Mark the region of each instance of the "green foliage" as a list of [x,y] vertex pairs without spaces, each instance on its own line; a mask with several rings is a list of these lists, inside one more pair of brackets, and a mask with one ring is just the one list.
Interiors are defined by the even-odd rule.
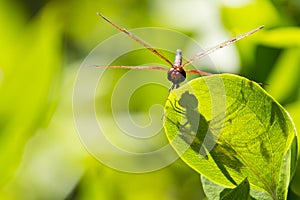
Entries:
[[253,199],[262,200],[271,200],[272,198],[273,197],[267,195],[267,194],[260,191],[254,190],[250,190],[250,185],[248,180],[246,179],[239,184],[239,185],[232,189],[226,188],[222,186],[216,184],[212,182],[203,176],[201,176],[201,180],[204,188],[205,193],[208,199],[219,199],[223,198],[232,199],[238,199],[236,200],[243,199],[248,199],[255,200]]
[[250,199],[250,186],[248,181],[247,178],[239,184],[236,188],[232,189],[225,189],[221,192],[220,197],[221,200],[235,200],[246,199],[244,200]]
[[[2,20],[0,22],[1,31],[0,36],[2,38],[0,63],[1,69],[1,78],[0,91],[1,95],[0,104],[0,138],[1,151],[0,156],[1,167],[0,170],[0,186],[4,184],[13,174],[16,167],[19,163],[27,139],[34,134],[37,129],[43,124],[49,115],[49,111],[53,110],[53,94],[55,94],[58,71],[60,67],[61,53],[57,49],[61,48],[61,25],[57,23],[57,19],[54,12],[49,8],[44,11],[39,17],[26,28],[22,26],[20,21],[17,22],[18,26],[11,25]],[[18,18],[13,13],[0,10],[0,19]],[[1,1],[0,5],[0,9],[4,8],[6,2]],[[17,34],[20,37],[16,38]]]
[[170,142],[182,159],[192,168],[215,183],[229,187],[233,187],[247,178],[253,189],[264,191],[274,198],[286,199],[288,185],[291,179],[290,172],[294,172],[297,155],[297,145],[293,143],[297,140],[295,127],[290,117],[284,109],[256,83],[235,75],[221,74],[195,79],[178,89],[171,92],[165,107],[165,118],[164,125],[166,133]]
[[[0,36],[1,40],[0,69],[0,154],[1,168],[0,177],[1,199],[90,199],[165,199],[205,199],[199,180],[199,175],[180,160],[171,166],[157,172],[137,175],[121,173],[95,162],[90,162],[91,157],[84,148],[79,139],[74,126],[72,111],[72,93],[77,70],[88,53],[100,42],[119,32],[101,21],[95,13],[101,12],[121,25],[129,29],[153,26],[174,29],[187,34],[206,48],[219,41],[210,41],[205,38],[209,34],[219,35],[220,31],[227,34],[228,38],[261,25],[265,25],[264,29],[252,36],[233,45],[232,49],[237,49],[235,59],[240,61],[240,71],[235,72],[256,81],[265,83],[266,90],[289,111],[297,127],[300,127],[299,43],[300,7],[297,0],[272,1],[268,0],[253,0],[244,5],[240,4],[232,7],[211,3],[204,12],[199,12],[204,6],[197,3],[205,1],[167,1],[129,0],[125,1],[113,0],[109,1],[43,0],[20,1],[0,0]],[[164,103],[167,97],[167,89],[150,84],[135,93],[130,101],[130,109],[137,113],[145,112],[155,103]],[[98,87],[99,95],[96,100],[101,114],[105,114],[111,104],[110,98],[115,85],[125,70],[112,70],[104,76],[105,87]],[[139,35],[149,43],[158,46],[167,42],[171,44],[173,49],[182,48],[185,56],[194,52],[188,51],[190,43],[174,39],[169,35],[151,34],[149,38]],[[145,49],[113,62],[119,64],[136,64],[157,63],[161,61]],[[289,181],[295,167],[295,146],[282,164],[281,183]],[[201,180],[208,199],[218,199],[225,188],[210,181],[202,176]],[[299,164],[289,191],[289,199],[300,197],[300,169]],[[165,80],[165,73],[145,71],[139,75],[138,79]],[[250,194],[257,199],[269,199],[265,192],[253,190],[250,177]],[[108,134],[118,136],[116,123],[105,123],[109,128]],[[121,42],[118,46],[113,45],[109,48],[102,49],[103,52],[112,51],[123,46],[132,47]],[[124,93],[129,91],[136,79],[134,78],[124,85]],[[237,187],[245,177],[240,177],[231,188]],[[167,57],[172,59],[171,49],[164,49]],[[159,142],[151,144],[153,148],[162,141],[156,138]],[[281,184],[282,190],[285,191],[287,186]],[[128,142],[127,146],[139,148]],[[210,195],[207,191],[219,191]],[[161,112],[156,120],[160,123]],[[195,66],[202,70],[203,65]],[[204,17],[198,14],[205,13]],[[241,187],[247,186],[245,182]]]
[[287,48],[300,47],[300,28],[294,27],[283,27],[281,28],[276,28],[278,29],[268,31],[268,33],[264,35],[261,39],[262,44],[278,48]]
[[[285,107],[293,119],[298,130],[300,126],[300,94],[300,87],[299,83],[300,75],[299,69],[300,61],[299,44],[300,6],[299,1],[290,0],[282,1],[256,0],[245,6],[239,7],[222,7],[223,22],[230,31],[236,27],[245,27],[252,26],[257,23],[264,24],[266,28],[255,41],[256,45],[254,52],[248,39],[243,41],[244,45],[238,45],[241,59],[241,74],[258,82],[266,83],[265,88],[268,92],[271,95]],[[299,185],[300,181],[300,168],[298,163],[298,167],[290,187],[289,194],[289,199],[298,199],[300,195]],[[299,136],[297,141],[300,142]]]

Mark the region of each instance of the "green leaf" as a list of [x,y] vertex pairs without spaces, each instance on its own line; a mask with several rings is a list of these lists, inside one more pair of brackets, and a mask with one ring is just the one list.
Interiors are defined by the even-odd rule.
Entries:
[[[53,100],[55,97],[60,69],[61,61],[62,34],[61,25],[59,22],[55,7],[49,7],[28,24],[28,27],[17,30],[13,28],[7,32],[1,32],[1,36],[13,43],[7,44],[5,41],[1,46],[2,53],[0,56],[0,90],[1,95],[0,104],[0,146],[1,144],[0,159],[1,164],[0,171],[0,186],[3,186],[13,175],[22,157],[24,147],[27,141],[32,135],[36,133],[36,130],[46,123],[53,111],[54,104]],[[0,18],[7,19],[11,17],[3,15],[14,12],[0,12]],[[3,27],[2,21],[0,19],[0,27]],[[1,59],[1,58],[6,57],[10,59]],[[12,27],[6,27],[7,30]],[[13,36],[17,38],[10,38]]]
[[[268,0],[261,0],[259,1],[252,1],[251,3],[245,4],[242,6],[224,7],[223,5],[222,10],[222,18],[225,25],[228,29],[239,27],[240,28],[244,26],[245,30],[250,29],[258,25],[264,25],[267,27],[271,27],[278,24],[282,21],[282,17],[274,7],[270,1]],[[265,17],[261,17],[257,15],[252,14],[257,12],[263,12]],[[240,17],[235,17],[238,16]]]
[[225,188],[225,187],[218,185],[212,182],[203,176],[201,174],[201,180],[204,192],[207,198],[207,199],[211,200],[209,199],[218,200],[220,198],[220,194]]
[[296,27],[286,27],[282,28],[278,28],[273,30],[270,30],[263,35],[260,39],[260,42],[266,45],[279,48],[286,48],[299,47],[300,45],[300,28]]
[[[232,188],[236,186],[247,177],[252,189],[266,192],[275,199],[279,196],[281,197],[286,196],[287,187],[290,180],[290,173],[286,174],[297,157],[293,152],[297,152],[297,145],[292,145],[296,135],[296,131],[293,123],[287,112],[269,95],[256,83],[245,78],[234,75],[225,74],[204,77],[195,79],[178,89],[171,92],[165,105],[164,126],[167,136],[171,144],[184,161],[192,168],[215,183],[227,187]],[[284,158],[289,161],[283,165]],[[284,171],[284,179],[282,176],[282,171]]]
[[268,85],[267,89],[270,94],[279,101],[282,102],[286,100],[287,98],[291,98],[292,95],[296,95],[296,92],[298,85],[299,87],[300,69],[299,65],[300,61],[300,48],[290,48],[292,49],[287,49],[283,51],[275,65],[273,65],[274,67],[268,78],[267,83],[273,83],[269,85]]
[[232,189],[225,189],[221,192],[220,197],[221,200],[235,200],[246,199],[244,200],[250,199],[250,185],[247,179],[247,178],[239,184],[236,188]]
[[[247,188],[249,183],[248,178],[247,180],[248,184],[243,181],[240,185],[233,189],[229,189],[222,186],[216,184],[212,182],[203,176],[201,176],[201,180],[205,194],[208,199],[216,200],[221,198],[221,195],[224,195],[225,192],[229,192],[232,191],[231,195],[232,194],[235,194],[237,197],[236,199],[248,199],[246,198],[239,197],[237,196],[240,195],[244,195],[245,192],[247,192]],[[249,199],[254,200],[252,199],[265,200],[270,200],[273,198],[263,192],[255,190],[249,190],[250,194],[248,195],[247,195]]]

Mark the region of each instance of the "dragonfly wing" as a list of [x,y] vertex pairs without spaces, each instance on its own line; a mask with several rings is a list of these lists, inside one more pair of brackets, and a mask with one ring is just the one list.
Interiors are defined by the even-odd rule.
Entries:
[[206,76],[213,75],[213,74],[206,72],[205,72],[198,70],[186,70],[185,69],[186,73],[194,74],[198,74]]
[[244,38],[258,31],[264,27],[265,26],[261,26],[257,28],[240,35],[236,37],[226,41],[222,43],[203,52],[201,52],[197,54],[192,58],[184,63],[182,66],[183,67],[205,56],[212,53],[217,50],[227,46]]
[[109,19],[102,15],[103,14],[97,13],[97,15],[98,15],[106,21],[127,35],[134,40],[139,43],[152,52],[158,56],[172,66],[173,66],[172,62],[163,55],[153,47],[149,44],[145,42],[141,39],[135,35],[124,28],[116,24]]
[[169,68],[158,66],[101,66],[95,65],[95,67],[102,68],[116,68],[131,69],[144,69],[159,70],[168,71],[169,69]]

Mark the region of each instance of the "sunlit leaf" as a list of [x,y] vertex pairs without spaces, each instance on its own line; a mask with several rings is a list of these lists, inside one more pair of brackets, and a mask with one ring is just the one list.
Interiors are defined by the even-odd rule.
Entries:
[[[240,196],[245,195],[245,191],[247,194],[248,188],[249,183],[248,180],[241,182],[238,186],[233,189],[229,189],[222,186],[216,184],[212,182],[203,176],[201,176],[201,182],[202,182],[205,193],[208,199],[216,200],[220,199],[221,195],[223,195],[224,197],[225,192],[232,191],[233,191],[233,194],[235,194],[237,198],[235,199],[247,199],[247,198],[241,198],[243,197]],[[263,192],[255,190],[249,190],[250,194],[247,195],[249,200],[250,199],[253,200],[255,199],[262,200],[272,200],[272,197]]]
[[[247,177],[252,189],[264,191],[274,198],[286,196],[287,186],[290,180],[290,168],[295,159],[294,154],[290,152],[297,152],[297,145],[291,145],[296,137],[296,130],[290,117],[284,109],[256,83],[245,78],[234,75],[222,74],[195,79],[187,84],[178,89],[171,92],[165,107],[165,116],[164,127],[169,140],[176,151],[189,166],[210,180],[216,183],[230,188],[234,187],[243,181]],[[289,173],[282,176],[282,170]],[[284,158],[290,161],[283,164]]]
[[225,189],[221,192],[220,197],[221,200],[231,200],[250,199],[250,186],[248,181],[247,178],[239,184],[236,188],[232,189]]

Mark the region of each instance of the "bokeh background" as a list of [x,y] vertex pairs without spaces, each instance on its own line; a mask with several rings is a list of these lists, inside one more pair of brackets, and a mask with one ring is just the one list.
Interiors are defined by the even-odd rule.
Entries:
[[[214,1],[194,0],[183,1],[175,0],[125,0],[98,1],[86,0],[77,1],[73,0],[0,0],[0,7],[0,141],[0,191],[1,199],[129,199],[204,199],[199,175],[179,160],[169,166],[157,171],[140,174],[125,173],[110,168],[99,162],[86,150],[77,133],[72,111],[72,94],[77,71],[85,58],[94,47],[118,31],[99,18],[95,13],[100,12],[119,24],[129,29],[141,27],[163,27],[182,32],[192,38],[204,47],[210,47],[222,41],[261,25],[266,27],[258,33],[210,56],[211,59],[221,72],[235,73],[264,84],[264,88],[287,109],[294,120],[296,127],[300,126],[300,0],[245,0],[241,1],[225,0]],[[154,87],[147,85],[135,94],[135,100],[130,103],[130,110],[146,112],[152,102],[164,102],[167,95],[167,89]],[[147,52],[123,58],[118,62],[125,65],[140,64],[154,56]],[[298,167],[289,190],[289,199],[300,199],[300,167]],[[113,89],[112,85],[107,88],[97,88],[104,91],[99,97],[99,112],[111,112],[105,108],[110,102],[110,95]],[[114,84],[125,70],[108,71],[109,86]],[[209,71],[209,66],[202,66]],[[184,48],[178,43],[178,48]],[[173,61],[172,55],[167,55]]]

